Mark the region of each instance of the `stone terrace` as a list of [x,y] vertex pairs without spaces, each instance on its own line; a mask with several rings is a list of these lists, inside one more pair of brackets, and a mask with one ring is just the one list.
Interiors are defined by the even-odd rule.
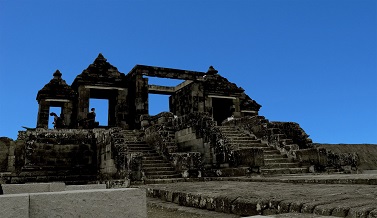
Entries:
[[348,217],[377,217],[377,190],[375,185],[377,180],[377,175],[354,174],[352,175],[329,175],[307,176],[285,176],[265,179],[261,177],[252,182],[252,178],[231,178],[236,181],[225,181],[231,179],[229,178],[219,181],[172,183],[146,186],[148,197],[152,197],[157,198],[183,206],[193,207],[221,212],[237,214],[243,216],[294,213],[313,214],[325,216]]

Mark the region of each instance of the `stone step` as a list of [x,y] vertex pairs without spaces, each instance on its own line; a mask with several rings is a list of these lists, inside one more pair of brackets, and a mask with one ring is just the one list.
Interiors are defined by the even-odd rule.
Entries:
[[256,144],[261,144],[261,140],[256,139],[258,140],[247,139],[244,139],[242,140],[231,140],[232,143],[243,144],[254,144],[258,143]]
[[245,146],[240,147],[242,146],[237,147],[242,150],[245,149],[255,148],[256,149],[261,149],[265,152],[266,151],[268,151],[272,148],[268,147],[264,147],[252,146],[245,147],[247,146],[243,147]]
[[152,147],[146,146],[133,146],[129,147],[128,145],[128,150],[137,150],[148,151],[146,150],[154,151],[154,149],[150,148]]
[[174,174],[170,175],[146,175],[147,179],[163,179],[176,178],[180,178],[181,176],[181,174]]
[[258,147],[265,148],[265,150],[276,150],[275,148],[271,147],[266,144],[260,143],[254,143],[256,144],[250,143],[251,144],[245,143],[240,144],[232,143],[230,144],[238,145],[240,147]]
[[281,154],[280,151],[277,150],[272,148],[271,150],[265,150],[264,153],[265,157],[267,155],[272,155]]
[[283,158],[287,158],[287,155],[283,154],[268,154],[266,155],[264,151],[264,158],[267,159],[274,159]]
[[226,135],[240,135],[245,134],[237,130],[222,130],[221,132]]
[[162,175],[176,175],[177,173],[173,170],[169,170],[163,171],[165,170],[161,170],[159,171],[146,171],[145,174],[147,176]]
[[265,162],[265,166],[263,166],[264,169],[281,168],[299,168],[300,166],[300,164],[298,163],[287,162],[285,163],[270,163],[266,164]]
[[264,160],[265,164],[276,163],[290,163],[291,161],[287,158],[265,158]]
[[250,137],[250,136],[244,133],[238,131],[230,132],[232,133],[227,132],[227,133],[222,131],[222,133],[228,137]]
[[256,137],[245,136],[247,135],[242,136],[236,135],[232,136],[226,135],[226,137],[232,141],[235,140],[258,140],[256,139],[254,138]]
[[142,167],[148,167],[146,168],[151,167],[169,167],[171,166],[170,163],[164,162],[162,161],[156,162],[150,161],[146,162],[145,163],[143,159]]
[[172,167],[143,167],[144,172],[159,171],[174,171],[175,173],[175,169]]
[[134,145],[135,144],[139,144],[146,145],[148,144],[144,141],[125,141],[124,143],[128,145],[130,144]]
[[129,150],[128,148],[128,152],[140,152],[144,154],[152,154],[156,153],[156,151],[151,149],[147,150],[139,150],[130,148]]
[[262,168],[261,171],[262,174],[269,174],[267,175],[276,174],[295,174],[308,173],[308,168],[278,168],[266,169]]
[[143,160],[163,160],[163,158],[159,155],[156,153],[155,155],[145,156],[142,157]]
[[146,144],[145,145],[141,144],[127,144],[126,146],[129,148],[140,147],[149,148],[153,149],[153,148]]

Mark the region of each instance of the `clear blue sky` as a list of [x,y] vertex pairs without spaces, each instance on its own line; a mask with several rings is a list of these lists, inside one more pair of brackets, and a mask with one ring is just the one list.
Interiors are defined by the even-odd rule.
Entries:
[[[289,121],[298,122],[316,143],[377,143],[377,0],[259,0],[229,1],[175,0],[149,1],[144,0],[122,1],[71,0],[51,1],[29,1],[0,0],[0,135],[15,139],[22,126],[35,127],[38,108],[36,94],[51,78],[56,69],[60,70],[68,84],[90,64],[100,52],[123,73],[128,73],[134,65],[140,64],[200,71],[206,71],[211,64],[225,77],[245,89],[248,95],[263,106],[259,113],[271,121]],[[152,114],[168,109],[167,98],[152,97],[150,110]],[[160,84],[170,84],[163,80]]]

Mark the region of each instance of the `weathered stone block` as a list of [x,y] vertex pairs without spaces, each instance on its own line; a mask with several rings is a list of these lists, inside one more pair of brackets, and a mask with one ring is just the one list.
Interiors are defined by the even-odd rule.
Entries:
[[247,148],[249,149],[235,150],[234,151],[234,161],[236,166],[241,165],[252,167],[258,166],[264,166],[264,156],[263,151],[262,149],[254,148]]
[[[176,169],[182,173],[185,172],[190,172],[194,170],[198,171],[201,166],[202,162],[201,158],[201,154],[198,152],[188,152],[186,153],[171,153],[171,160]],[[192,172],[191,174],[195,175],[193,174],[196,174]],[[189,176],[193,176],[191,175],[186,175]]]
[[243,216],[252,215],[256,215],[261,214],[261,211],[258,211],[257,208],[257,200],[255,199],[249,199],[239,198],[232,202],[232,213]]
[[11,218],[15,217],[20,218],[29,218],[29,195],[27,194],[13,194],[11,195],[0,195],[0,199],[1,217],[4,218]]
[[146,204],[146,197],[145,190],[137,189],[105,189],[91,190],[69,191],[50,193],[46,193],[30,194],[30,218],[37,217],[147,217]]
[[66,187],[65,183],[61,182],[52,182],[54,183],[49,183],[49,191],[52,192],[64,191]]
[[106,184],[91,184],[87,185],[69,185],[65,187],[66,192],[67,191],[78,190],[84,190],[101,189],[106,189]]
[[313,164],[318,164],[318,150],[316,149],[303,149],[295,151],[297,160],[299,160],[301,162]]
[[30,184],[2,184],[3,192],[5,195],[8,194],[13,194],[30,193],[49,192],[50,190],[50,184],[48,183],[32,183]]

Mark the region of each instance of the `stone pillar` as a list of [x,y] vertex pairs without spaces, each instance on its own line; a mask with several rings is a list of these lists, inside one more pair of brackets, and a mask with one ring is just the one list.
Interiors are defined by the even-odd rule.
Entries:
[[78,101],[77,112],[78,120],[86,118],[89,111],[89,104],[90,94],[90,90],[84,87],[85,86],[80,86],[78,89]]
[[147,78],[143,78],[142,75],[136,75],[136,81],[135,79],[136,84],[135,91],[135,109],[136,107],[135,116],[135,126],[136,128],[140,128],[140,116],[144,114],[149,114],[148,107],[148,80]]
[[126,124],[126,120],[127,120],[126,116],[128,115],[129,109],[127,105],[127,90],[120,90],[118,91],[117,100],[117,105],[115,109],[116,117],[116,122],[117,126],[122,126]]
[[15,143],[14,141],[10,141],[9,151],[8,156],[8,160],[7,171],[10,172],[14,172],[15,170]]
[[49,114],[50,107],[50,103],[43,99],[39,101],[39,106],[37,122],[37,128],[43,128],[47,129],[48,128]]
[[64,121],[66,126],[71,126],[72,122],[73,103],[72,101],[68,101],[70,102],[65,102],[63,107],[62,109],[62,113],[64,116]]
[[212,116],[213,112],[212,102],[212,98],[207,96],[205,96],[205,112],[209,113],[209,116]]
[[241,117],[240,106],[240,101],[238,97],[235,99],[233,99],[233,105],[235,106],[235,110],[232,115],[236,118],[237,118]]
[[192,86],[192,99],[193,103],[192,105],[191,112],[203,112],[205,111],[204,107],[205,103],[204,105],[203,89],[203,85],[200,83],[194,83]]

